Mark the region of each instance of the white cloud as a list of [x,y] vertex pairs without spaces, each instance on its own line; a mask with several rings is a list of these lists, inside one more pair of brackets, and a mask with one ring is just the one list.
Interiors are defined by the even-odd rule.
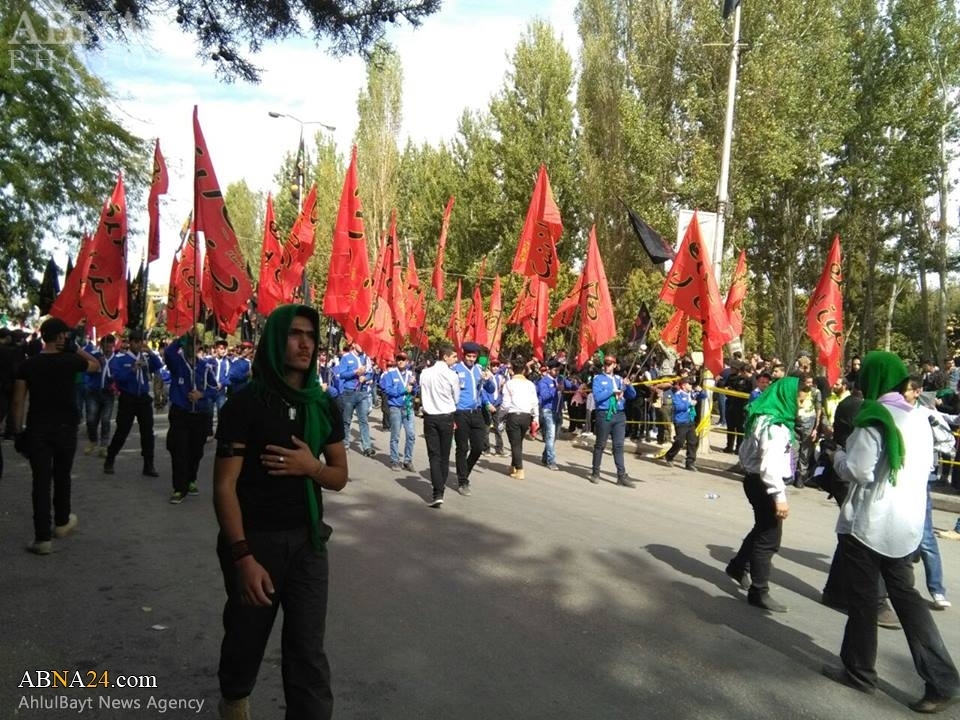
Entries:
[[[364,63],[357,57],[335,58],[303,39],[264,48],[252,61],[264,69],[260,85],[226,84],[214,79],[214,62],[198,59],[192,37],[181,32],[178,25],[157,25],[141,43],[117,47],[89,56],[89,68],[106,79],[118,97],[115,110],[126,126],[144,138],[158,137],[171,174],[170,193],[162,202],[161,259],[152,265],[154,279],[164,282],[176,244],[178,227],[192,206],[193,137],[191,120],[193,106],[198,104],[200,121],[221,187],[244,178],[254,190],[271,190],[284,153],[295,151],[300,127],[292,120],[269,118],[268,110],[336,126],[334,137],[341,153],[348,153],[357,125],[356,101],[366,82]],[[417,143],[452,139],[464,109],[484,109],[501,86],[509,66],[509,56],[532,18],[549,20],[574,55],[577,38],[573,10],[577,0],[512,0],[447,0],[440,12],[425,19],[418,30],[400,25],[387,36],[400,55],[404,74],[402,145],[408,137]],[[131,265],[138,263],[146,229],[146,215],[131,208]]]

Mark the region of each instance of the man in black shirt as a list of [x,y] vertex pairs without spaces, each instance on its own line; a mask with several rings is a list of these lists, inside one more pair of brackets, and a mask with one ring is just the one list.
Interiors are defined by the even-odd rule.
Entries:
[[269,315],[254,359],[251,383],[230,397],[222,409],[217,431],[217,455],[214,471],[214,503],[220,527],[217,550],[228,596],[223,614],[224,633],[219,668],[221,719],[247,718],[247,698],[252,691],[279,605],[285,609],[281,646],[286,718],[329,719],[333,708],[327,659],[323,649],[328,586],[326,543],[332,530],[323,521],[322,489],[338,491],[347,484],[347,465],[342,416],[327,392],[319,386],[317,368],[319,317],[315,309],[301,305],[282,305]]
[[[39,327],[44,346],[40,353],[23,361],[17,369],[11,411],[17,447],[30,460],[33,482],[32,496],[33,500],[34,542],[27,548],[39,556],[52,552],[52,536],[64,537],[77,526],[77,516],[71,512],[71,470],[76,449],[79,412],[75,399],[76,375],[81,372],[95,372],[100,366],[95,357],[76,347],[75,341],[67,339],[72,330],[60,318],[50,318]],[[53,504],[55,528],[51,529],[51,480],[53,484]],[[29,409],[23,421],[29,395]]]

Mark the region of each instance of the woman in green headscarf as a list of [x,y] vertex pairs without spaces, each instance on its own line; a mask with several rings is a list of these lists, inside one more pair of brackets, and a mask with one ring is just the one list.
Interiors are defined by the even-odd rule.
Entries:
[[748,603],[772,612],[785,612],[788,608],[770,597],[768,582],[772,566],[772,557],[779,550],[782,534],[782,523],[789,513],[784,480],[793,476],[791,449],[794,438],[794,425],[799,405],[808,389],[801,386],[797,377],[790,376],[779,379],[746,407],[745,438],[738,453],[745,474],[743,488],[754,512],[754,526],[744,539],[739,551],[724,571],[748,592]]
[[304,305],[283,305],[269,315],[254,358],[251,384],[229,398],[222,410],[217,435],[217,457],[214,470],[215,507],[220,527],[218,551],[228,596],[222,617],[225,631],[220,660],[221,718],[246,718],[248,694],[252,691],[278,606],[284,606],[282,657],[287,717],[329,718],[332,714],[329,668],[323,648],[328,580],[326,541],[332,531],[323,521],[321,489],[339,491],[347,482],[347,464],[341,415],[327,393],[319,386],[317,364],[318,311]]

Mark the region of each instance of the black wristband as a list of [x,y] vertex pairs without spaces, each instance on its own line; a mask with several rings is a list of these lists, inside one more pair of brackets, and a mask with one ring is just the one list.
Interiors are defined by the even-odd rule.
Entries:
[[230,547],[231,561],[236,562],[243,558],[252,554],[245,538],[234,543]]

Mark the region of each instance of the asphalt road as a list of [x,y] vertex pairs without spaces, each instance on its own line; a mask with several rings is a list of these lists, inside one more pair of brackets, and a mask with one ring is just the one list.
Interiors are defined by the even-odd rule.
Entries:
[[[442,510],[430,510],[425,445],[418,438],[414,474],[389,471],[386,433],[374,429],[375,459],[349,453],[351,481],[342,493],[325,495],[327,521],[333,526],[327,648],[333,670],[337,717],[356,720],[696,718],[742,720],[752,718],[901,719],[909,702],[923,694],[901,632],[881,630],[878,665],[882,691],[870,698],[832,683],[818,674],[822,663],[835,662],[845,617],[817,602],[834,546],[835,505],[817,490],[795,491],[772,581],[775,596],[791,608],[785,615],[769,615],[747,605],[744,594],[722,571],[752,521],[739,484],[727,476],[682,470],[628,455],[628,472],[639,482],[635,491],[615,486],[612,457],[605,458],[601,485],[588,484],[589,452],[559,441],[559,473],[539,465],[540,443],[527,443],[525,481],[509,479],[506,458],[483,457],[472,477],[473,496],[465,499],[449,488]],[[214,551],[216,528],[210,497],[212,444],[203,462],[201,495],[169,506],[169,457],[163,449],[166,419],[157,416],[159,480],[141,477],[136,434],[132,435],[112,477],[101,474],[102,460],[77,455],[72,502],[81,522],[75,535],[54,542],[54,554],[40,558],[24,551],[31,538],[29,469],[5,441],[6,473],[0,484],[0,546],[3,586],[0,601],[0,718],[216,718],[220,616],[224,593]],[[274,632],[251,704],[255,719],[283,717],[278,627]],[[22,688],[42,670],[60,670],[84,684],[108,679],[114,687]],[[947,587],[960,602],[960,542],[940,540]],[[935,616],[954,657],[960,660],[960,604]],[[937,510],[936,526],[951,528],[956,516]],[[121,678],[147,684],[154,677],[154,688],[118,688]],[[960,719],[959,705],[943,716]]]

